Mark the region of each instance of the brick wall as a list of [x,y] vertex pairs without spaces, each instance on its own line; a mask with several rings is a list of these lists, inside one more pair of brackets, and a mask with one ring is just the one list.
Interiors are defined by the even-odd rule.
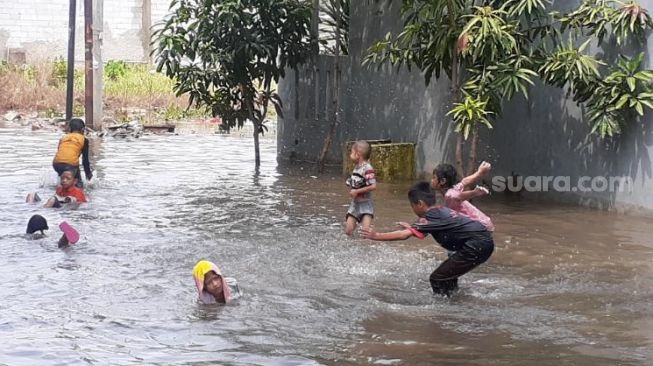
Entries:
[[[21,49],[25,51],[28,63],[67,55],[68,21],[69,0],[2,0],[0,6],[0,59],[6,60],[9,50]],[[142,12],[143,0],[104,0],[103,42],[103,60],[118,59],[130,61],[144,61],[148,53],[144,48],[142,25]],[[83,27],[83,0],[77,0],[76,53],[76,62],[82,62],[84,58],[83,42],[84,38]],[[151,0],[151,23],[156,24],[166,14],[170,0]]]

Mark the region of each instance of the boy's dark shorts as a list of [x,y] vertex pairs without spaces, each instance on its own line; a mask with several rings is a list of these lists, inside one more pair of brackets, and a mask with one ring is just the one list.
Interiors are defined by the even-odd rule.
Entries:
[[77,176],[79,170],[79,166],[69,165],[71,164],[59,163],[53,163],[53,167],[59,176],[65,171],[72,171],[73,175]]
[[370,215],[368,216],[374,217],[374,210],[373,205],[371,200],[367,200],[365,201],[352,201],[347,212],[346,217],[350,216],[357,220],[359,223],[365,215]]

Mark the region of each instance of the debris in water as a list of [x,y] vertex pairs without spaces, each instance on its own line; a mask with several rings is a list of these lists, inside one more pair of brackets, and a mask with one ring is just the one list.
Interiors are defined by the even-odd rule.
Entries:
[[4,114],[6,115],[3,116],[6,121],[16,121],[21,119],[22,117],[22,115],[14,111],[10,111]]
[[397,364],[401,362],[401,359],[380,359],[373,362],[374,364],[383,365],[392,365]]

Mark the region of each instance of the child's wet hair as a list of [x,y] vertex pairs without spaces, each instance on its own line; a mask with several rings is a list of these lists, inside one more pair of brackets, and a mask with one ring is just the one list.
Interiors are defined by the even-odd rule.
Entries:
[[370,160],[369,159],[371,155],[371,148],[370,144],[366,141],[362,140],[359,140],[354,143],[352,147],[353,148],[366,160]]
[[450,188],[459,182],[458,174],[455,168],[450,164],[439,164],[433,171],[433,175],[438,181],[445,180],[444,184],[446,188]]
[[77,171],[71,168],[72,169],[67,169],[63,170],[59,176],[60,178],[62,177],[64,173],[70,173],[72,177],[72,179],[76,179],[76,177]]
[[423,201],[426,205],[431,206],[435,205],[436,201],[436,197],[431,187],[430,183],[422,181],[417,183],[412,186],[408,192],[408,198],[411,203],[416,204],[420,202],[418,201]]
[[39,231],[43,234],[43,231],[49,229],[48,226],[47,221],[43,216],[39,215],[33,215],[28,222],[27,228],[26,231],[27,234],[33,234]]
[[78,118],[74,118],[70,120],[69,125],[70,132],[83,132],[85,128],[85,124],[84,121]]

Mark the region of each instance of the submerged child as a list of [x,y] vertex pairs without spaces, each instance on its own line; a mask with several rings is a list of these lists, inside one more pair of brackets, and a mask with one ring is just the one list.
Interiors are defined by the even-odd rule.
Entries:
[[466,190],[466,188],[476,184],[479,179],[487,174],[491,170],[491,165],[486,162],[482,162],[475,173],[464,178],[459,183],[457,171],[451,164],[440,164],[434,169],[431,184],[432,188],[441,193],[447,207],[483,224],[489,231],[494,231],[495,228],[490,218],[468,200],[473,198],[489,194],[489,192],[485,187],[477,186],[472,190]]
[[224,277],[218,267],[212,262],[205,260],[201,260],[193,267],[193,275],[198,292],[199,300],[206,304],[210,304],[217,303],[226,304],[240,297],[241,292],[234,278]]
[[28,239],[38,240],[46,236],[44,231],[49,229],[47,221],[43,216],[39,215],[33,215],[29,220],[27,225],[26,234]]
[[[26,233],[28,239],[35,240],[41,239],[46,236],[44,231],[49,229],[46,219],[40,215],[33,215],[28,222]],[[60,248],[68,246],[70,244],[75,244],[79,239],[79,233],[70,225],[64,221],[59,226],[59,227],[63,233],[58,242],[58,247]]]
[[371,194],[376,188],[376,181],[374,168],[369,162],[371,151],[371,147],[369,143],[365,141],[357,141],[352,146],[350,153],[350,158],[355,164],[352,174],[346,183],[350,190],[349,194],[352,200],[346,215],[346,220],[345,233],[351,237],[359,222],[364,230],[369,228],[372,222],[374,216],[374,212]]
[[400,223],[403,229],[385,233],[378,233],[372,230],[363,230],[363,237],[369,239],[383,241],[405,240],[413,236],[423,238],[429,234],[444,248],[453,253],[433,271],[429,278],[433,293],[448,296],[458,288],[458,278],[486,261],[491,255],[494,249],[494,245],[491,232],[482,224],[456,212],[446,207],[435,206],[436,198],[428,182],[419,182],[412,186],[408,193],[408,198],[414,213],[421,219],[420,223],[412,225],[405,223]]
[[58,145],[57,152],[53,160],[53,167],[57,174],[61,176],[64,171],[73,171],[77,180],[75,184],[79,187],[83,187],[79,165],[79,160],[81,155],[85,174],[87,180],[92,180],[92,175],[89,158],[89,142],[84,135],[85,124],[81,119],[73,118],[69,123],[69,127],[70,133],[65,134],[60,140]]

